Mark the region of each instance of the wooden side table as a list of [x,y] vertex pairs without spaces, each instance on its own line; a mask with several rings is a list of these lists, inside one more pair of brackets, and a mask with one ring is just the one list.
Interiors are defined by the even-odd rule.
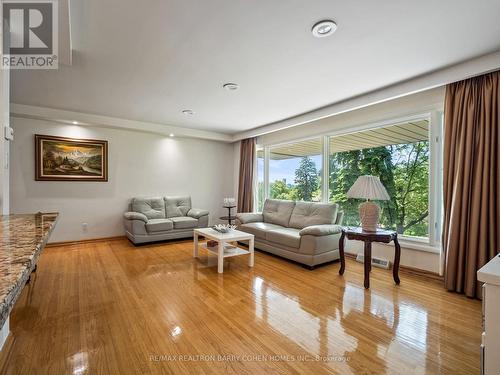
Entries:
[[228,209],[228,216],[223,216],[218,219],[225,220],[227,220],[229,225],[232,225],[232,222],[236,220],[236,216],[233,216],[231,211],[232,209],[238,207],[234,205],[235,206],[222,206],[227,209]]
[[398,275],[401,252],[400,244],[399,244],[396,231],[378,230],[375,232],[365,232],[360,227],[351,228],[343,228],[339,243],[339,250],[341,263],[341,267],[339,271],[339,275],[343,275],[345,268],[344,244],[346,236],[350,240],[358,240],[364,242],[364,285],[367,290],[370,286],[369,276],[371,269],[371,248],[372,242],[376,242],[389,243],[393,240],[395,247],[395,254],[393,268],[393,277],[396,284],[400,285],[400,280]]

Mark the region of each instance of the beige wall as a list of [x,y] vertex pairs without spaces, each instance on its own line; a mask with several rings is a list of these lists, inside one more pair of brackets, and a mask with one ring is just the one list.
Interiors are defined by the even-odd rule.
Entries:
[[9,161],[10,145],[10,141],[6,140],[4,136],[4,128],[9,125],[9,114],[8,91],[6,94],[4,86],[8,80],[8,73],[5,73],[5,70],[0,70],[0,90],[2,91],[0,94],[0,116],[1,120],[0,129],[0,215],[8,215],[10,211],[9,192],[10,185],[9,180],[9,173],[10,165]]
[[[15,130],[15,139],[12,146],[11,161],[11,213],[25,213],[41,211],[59,211],[62,215],[51,238],[52,242],[78,240],[123,235],[122,215],[131,197],[138,196],[171,195],[191,194],[193,206],[210,210],[210,222],[218,222],[218,218],[226,213],[222,207],[223,198],[233,195],[233,165],[229,158],[233,153],[233,144],[184,138],[173,138],[140,132],[93,127],[76,126],[31,119],[12,118],[11,121]],[[41,134],[109,140],[109,182],[51,182],[34,180],[34,137],[36,133]],[[88,223],[88,231],[83,230],[82,223]]]
[[[436,273],[440,273],[440,257],[439,253],[432,252],[413,249],[407,246],[402,245],[401,258],[401,265]],[[394,246],[392,242],[389,245],[373,243],[372,246],[372,256],[384,258],[390,260],[392,264],[394,257]],[[363,253],[363,242],[357,241],[346,241],[345,250],[347,253],[354,254]]]
[[[0,129],[0,214],[4,215],[9,214],[9,171],[10,167],[9,162],[10,142],[4,138],[4,128],[9,125],[9,90],[10,74],[9,70],[0,69],[0,122],[1,120]],[[2,48],[3,34],[0,28],[0,48]],[[0,10],[0,17],[1,15],[1,8]]]

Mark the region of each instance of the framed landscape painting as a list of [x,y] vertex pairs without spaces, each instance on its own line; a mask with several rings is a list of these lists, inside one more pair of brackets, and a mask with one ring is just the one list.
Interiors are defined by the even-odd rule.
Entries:
[[79,139],[42,135],[35,135],[35,179],[38,181],[95,181],[106,182],[108,179],[108,172],[107,141],[101,140]]

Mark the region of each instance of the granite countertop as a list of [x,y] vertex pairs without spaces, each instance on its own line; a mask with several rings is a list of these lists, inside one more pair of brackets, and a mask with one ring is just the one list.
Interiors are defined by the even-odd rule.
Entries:
[[56,223],[58,217],[58,213],[39,213],[37,214],[25,214],[0,216],[0,328],[4,326],[5,321],[9,315],[12,308],[29,278],[31,273],[35,267],[41,252],[47,242],[50,235]]

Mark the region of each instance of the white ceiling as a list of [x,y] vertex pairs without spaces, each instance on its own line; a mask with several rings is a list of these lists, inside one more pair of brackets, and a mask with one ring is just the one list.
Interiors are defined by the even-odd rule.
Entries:
[[[481,55],[500,49],[500,0],[439,0],[402,1],[398,0],[364,0],[352,1],[330,0],[305,1],[191,0],[72,0],[70,9],[73,52],[73,66],[60,66],[59,71],[12,71],[11,102],[32,105],[233,134],[278,121],[375,90]],[[338,31],[331,37],[318,39],[312,36],[310,29],[315,22],[325,18],[334,19],[338,25]],[[238,91],[230,92],[220,88],[225,82],[236,82],[241,86]],[[194,116],[182,115],[183,108],[195,110]]]

